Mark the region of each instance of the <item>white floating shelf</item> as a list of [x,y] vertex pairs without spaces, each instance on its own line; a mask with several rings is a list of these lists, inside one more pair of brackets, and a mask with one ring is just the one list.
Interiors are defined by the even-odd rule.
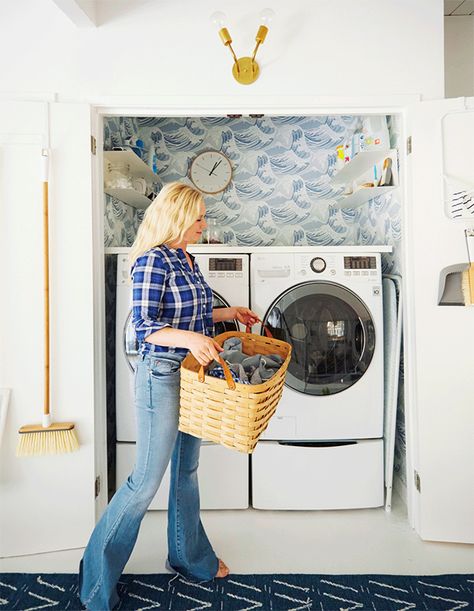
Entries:
[[150,205],[151,201],[148,197],[139,193],[133,189],[105,188],[105,193],[127,204],[139,209],[145,209]]
[[382,195],[384,195],[398,187],[395,186],[387,186],[385,187],[372,187],[362,188],[351,194],[346,196],[341,196],[334,205],[337,208],[355,208],[360,206],[372,199]]
[[[275,253],[285,253],[292,254],[296,252],[301,253],[356,253],[393,252],[393,246],[389,245],[367,245],[315,246],[282,247],[264,246],[245,246],[196,244],[193,244],[188,247],[190,252],[194,254],[213,253],[217,250],[221,254],[234,254],[239,253],[243,254],[250,253],[262,254]],[[124,255],[130,253],[130,247],[104,247],[104,254],[113,254]]]
[[366,151],[361,151],[350,161],[346,163],[344,167],[330,178],[329,185],[337,185],[351,182],[356,179],[370,169],[375,164],[387,157],[391,156],[396,151],[393,149],[384,149],[386,150]]
[[[158,177],[140,157],[131,151],[104,151],[104,158],[106,162],[117,163],[125,163],[130,165],[130,176],[133,178],[143,178],[150,182],[158,181]],[[104,163],[104,170],[107,174],[107,167]]]

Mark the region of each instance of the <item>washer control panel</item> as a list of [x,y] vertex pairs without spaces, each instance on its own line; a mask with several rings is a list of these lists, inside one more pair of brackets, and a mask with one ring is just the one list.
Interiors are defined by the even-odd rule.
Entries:
[[344,256],[344,269],[359,270],[374,270],[377,268],[375,256]]
[[333,254],[311,254],[307,253],[305,254],[296,254],[294,259],[295,265],[296,276],[302,279],[309,280],[316,278],[332,278],[337,275],[338,257]]
[[366,254],[361,255],[357,255],[341,253],[322,253],[314,254],[304,253],[295,255],[295,275],[302,280],[321,279],[331,280],[343,282],[349,279],[358,280],[368,280],[373,282],[379,280],[381,272],[379,268],[380,265],[378,256]]

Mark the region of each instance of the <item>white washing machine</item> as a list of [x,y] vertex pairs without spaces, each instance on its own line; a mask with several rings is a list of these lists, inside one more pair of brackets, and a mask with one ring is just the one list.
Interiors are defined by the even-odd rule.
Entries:
[[[116,333],[116,429],[117,433],[116,480],[118,487],[127,478],[133,468],[135,457],[136,428],[134,404],[134,379],[135,363],[138,353],[138,345],[131,321],[131,284],[129,280],[129,266],[128,255],[118,255],[117,268]],[[201,449],[199,473],[201,509],[243,509],[249,507],[249,462],[248,455],[236,452],[214,443],[204,441]],[[249,307],[249,254],[230,254],[226,248],[226,254],[218,254],[214,246],[213,254],[195,254],[195,258],[206,280],[212,288],[214,296],[214,308],[238,305]],[[167,509],[169,482],[169,468],[149,509]],[[237,328],[238,323],[218,323],[215,328],[216,334]]]
[[301,247],[291,253],[251,254],[251,306],[275,337],[290,342],[293,350],[281,401],[252,457],[252,477],[253,507],[265,509],[329,509],[379,506],[383,503],[383,318],[381,263],[380,253],[364,251],[363,247],[351,247],[351,252],[328,250],[306,252]]

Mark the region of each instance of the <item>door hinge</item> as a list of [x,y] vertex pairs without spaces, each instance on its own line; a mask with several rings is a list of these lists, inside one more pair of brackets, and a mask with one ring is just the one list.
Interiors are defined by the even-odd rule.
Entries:
[[99,496],[101,484],[100,476],[97,476],[95,480],[95,498],[97,498]]
[[421,479],[419,474],[415,469],[414,474],[414,480],[415,486],[418,492],[421,492]]
[[407,139],[406,148],[407,152],[407,156],[408,155],[412,153],[412,136],[409,136]]
[[96,151],[97,145],[96,139],[92,134],[91,136],[91,151],[93,155],[96,155]]

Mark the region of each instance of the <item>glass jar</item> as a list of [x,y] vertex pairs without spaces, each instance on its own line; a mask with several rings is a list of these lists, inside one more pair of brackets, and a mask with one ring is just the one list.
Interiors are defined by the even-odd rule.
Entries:
[[207,228],[207,243],[212,244],[223,244],[223,232],[218,223],[216,219],[208,219],[207,222],[208,227]]
[[105,176],[105,184],[107,188],[120,189],[132,189],[132,180],[130,174],[130,165],[123,162],[114,162],[116,163],[107,162],[107,172]]

